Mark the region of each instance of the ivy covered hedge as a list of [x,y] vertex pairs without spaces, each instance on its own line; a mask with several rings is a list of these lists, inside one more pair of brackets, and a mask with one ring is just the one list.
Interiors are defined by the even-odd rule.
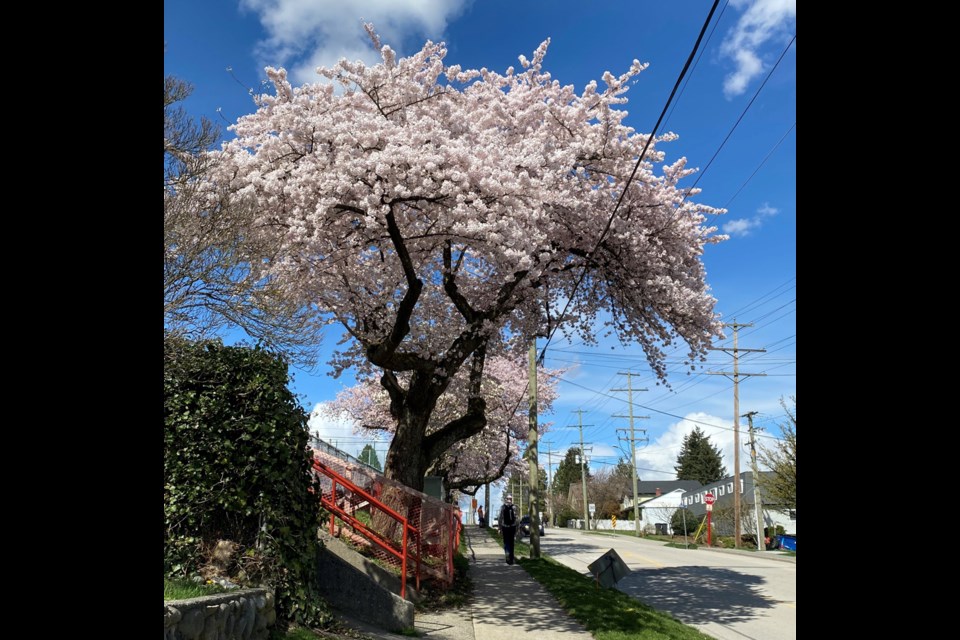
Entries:
[[215,566],[243,585],[267,584],[275,588],[278,619],[319,626],[329,620],[329,612],[315,591],[319,493],[312,488],[306,415],[287,386],[288,368],[283,358],[260,348],[223,346],[219,341],[191,342],[165,336],[164,353],[164,575],[189,577]]

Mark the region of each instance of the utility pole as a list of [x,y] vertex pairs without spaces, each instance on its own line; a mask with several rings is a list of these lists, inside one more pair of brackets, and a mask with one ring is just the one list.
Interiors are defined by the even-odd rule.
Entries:
[[492,522],[492,515],[490,512],[491,508],[490,489],[490,482],[484,485],[484,505],[485,519],[488,527],[490,527],[490,523]]
[[580,447],[580,461],[582,481],[583,507],[585,530],[590,530],[590,526],[588,510],[585,465],[586,453],[584,448],[582,415],[584,412],[581,408],[575,412],[578,413],[579,419]]
[[[766,374],[739,373],[739,352],[765,352],[765,349],[738,349],[738,329],[754,326],[751,324],[737,323],[734,318],[734,322],[722,325],[733,328],[733,372],[707,372],[714,375],[732,376],[734,384],[734,495],[734,542],[736,549],[741,546],[740,536],[741,532],[740,519],[741,511],[740,502],[741,484],[739,458],[739,381],[740,376],[765,376]],[[724,348],[710,348],[713,350],[728,351]]]
[[531,545],[531,559],[540,558],[539,523],[537,494],[538,490],[538,456],[537,403],[536,338],[531,340],[529,351],[529,368],[528,381],[529,391],[528,428],[528,445],[526,453],[529,457],[530,473],[530,493],[529,508],[531,527],[530,541]]
[[[758,412],[752,411],[743,415],[748,419],[749,425],[751,460],[753,479],[754,498],[757,538],[757,549],[761,550],[761,544],[764,544],[762,510],[761,499],[759,487],[759,473],[757,463],[757,456],[755,442],[755,430],[753,424],[753,418]],[[762,549],[765,550],[765,545]]]
[[548,521],[551,527],[554,523],[553,516],[553,510],[555,497],[552,482],[552,454],[551,449],[552,443],[544,441],[543,444],[547,445],[548,451],[547,449],[548,463],[547,467],[548,477],[548,501],[547,499]]
[[[635,536],[640,538],[638,495],[638,476],[636,466],[636,454],[633,407],[632,396],[632,375],[636,375],[629,371],[627,372],[618,372],[619,375],[625,375],[628,380],[628,398],[629,416],[616,415],[612,417],[629,417],[630,429],[630,450],[632,478],[634,522],[635,528]],[[625,391],[623,389],[612,389],[612,391],[619,392]],[[649,418],[649,416],[637,416],[640,418]],[[637,391],[646,391],[649,389],[644,388]],[[640,430],[646,433],[646,429]]]

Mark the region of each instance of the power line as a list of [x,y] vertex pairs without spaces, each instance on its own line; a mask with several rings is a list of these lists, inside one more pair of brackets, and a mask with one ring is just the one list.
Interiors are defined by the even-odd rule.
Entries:
[[759,171],[776,150],[783,141],[796,126],[797,122],[795,121],[763,159],[753,172],[751,174],[724,205],[722,208],[726,209]]
[[789,286],[781,291],[777,291],[793,280],[795,280],[795,276],[773,290],[733,311],[726,314],[727,316],[731,317],[745,314],[761,307],[779,297],[795,289],[797,285]]
[[796,39],[796,33],[783,51],[777,61],[768,73],[759,87],[740,115],[737,120],[724,139],[703,170],[699,173],[697,178],[687,192],[688,193],[697,186],[697,185],[734,132],[764,87],[767,82],[779,65],[785,55]]
[[782,309],[790,304],[794,303],[798,300],[795,298],[788,302],[768,312],[763,315],[753,319],[751,322],[754,323],[759,322],[765,319],[774,313]]
[[[659,410],[644,404],[633,403],[638,407],[674,418],[709,427],[729,431],[733,431],[733,427],[726,427],[693,419],[688,417],[682,416],[665,411]],[[622,402],[626,402],[621,398],[601,392],[558,375],[552,377],[572,385],[602,396],[608,397]],[[760,437],[771,437],[762,435]]]
[[724,5],[706,40],[703,47],[700,51],[691,69],[689,74],[685,80],[679,94],[671,107],[664,124],[665,129],[670,119],[686,88],[696,69],[703,54],[707,49],[711,39],[721,21],[726,9],[729,4],[729,0]]
[[[575,296],[577,290],[585,278],[589,261],[600,245],[611,227],[619,209],[651,143],[652,143],[670,105],[699,47],[705,32],[720,1],[715,0],[701,29],[693,48],[688,57],[656,123],[648,138],[631,174],[624,186],[612,213],[599,237],[593,250],[585,257],[584,266],[580,276],[575,284],[559,317],[561,319],[565,317],[567,311]],[[547,348],[560,325],[559,322],[550,332],[538,359],[542,363]]]

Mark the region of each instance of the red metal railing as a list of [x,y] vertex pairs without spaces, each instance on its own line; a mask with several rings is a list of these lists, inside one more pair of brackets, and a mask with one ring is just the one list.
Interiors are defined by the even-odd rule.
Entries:
[[[421,580],[431,578],[450,586],[454,581],[453,558],[459,541],[460,515],[456,506],[427,495],[386,477],[370,466],[314,437],[311,443],[315,459],[350,485],[360,489],[368,495],[353,492],[342,480],[337,483],[335,495],[332,476],[318,472],[322,491],[335,501],[340,510],[353,517],[352,521],[343,518],[339,534],[344,541],[351,541],[365,554],[396,568],[398,573],[403,570],[402,558],[369,539],[362,529],[353,527],[356,522],[401,553],[404,548],[403,533],[406,528],[395,516],[403,518],[417,532],[408,531],[407,552],[407,573],[414,569],[419,571]],[[373,506],[367,496],[373,497],[378,503],[386,506],[394,512],[392,516]]]
[[[420,589],[421,563],[421,537],[419,529],[410,524],[407,519],[373,495],[341,475],[315,458],[312,466],[316,471],[329,479],[331,483],[330,492],[322,491],[321,502],[330,512],[330,534],[335,536],[335,521],[337,517],[363,535],[364,538],[386,553],[400,564],[401,589],[400,596],[405,599],[405,588],[408,571],[408,559],[415,559],[415,569],[416,587]],[[394,521],[401,527],[399,544],[389,536],[375,530],[356,517],[355,512],[361,508],[377,510]],[[411,536],[415,543],[416,554],[411,553]],[[343,490],[338,493],[338,486]]]

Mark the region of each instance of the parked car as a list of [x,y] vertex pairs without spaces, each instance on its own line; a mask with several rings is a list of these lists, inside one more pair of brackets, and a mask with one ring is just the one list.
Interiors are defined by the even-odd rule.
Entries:
[[[529,515],[524,515],[521,519],[518,528],[517,536],[522,538],[523,536],[529,537],[531,532],[530,517]],[[539,535],[544,536],[545,534],[542,520],[539,524]]]

